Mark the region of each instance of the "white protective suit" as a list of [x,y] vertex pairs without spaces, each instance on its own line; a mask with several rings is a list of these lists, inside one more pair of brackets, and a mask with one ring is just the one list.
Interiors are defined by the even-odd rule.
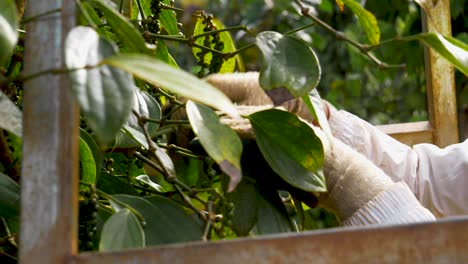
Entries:
[[[461,143],[452,145],[443,149],[431,144],[417,144],[412,148],[392,138],[358,117],[343,110],[339,111],[330,106],[329,122],[334,136],[358,152],[362,154],[383,170],[395,182],[404,181],[424,207],[428,208],[435,216],[440,217],[468,214],[468,139]],[[400,195],[405,195],[403,191]]]

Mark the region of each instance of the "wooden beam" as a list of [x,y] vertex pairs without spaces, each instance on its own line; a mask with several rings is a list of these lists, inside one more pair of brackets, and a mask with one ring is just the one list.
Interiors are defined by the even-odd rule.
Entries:
[[[457,120],[456,97],[454,74],[454,70],[450,63],[437,53],[431,49],[425,48],[425,57],[426,79],[429,113],[430,121],[434,130],[434,143],[440,147],[444,147],[451,144],[459,142]],[[425,1],[429,6],[422,14],[423,26],[423,30],[429,32],[438,32],[447,36],[451,36],[450,0],[437,0],[435,1]]]
[[[21,182],[20,251],[19,258],[21,263],[65,263],[70,256],[77,253],[77,236],[78,144],[79,111],[69,88],[70,84],[66,74],[58,75],[46,74],[25,82],[24,87],[23,128],[23,162]],[[63,45],[66,34],[75,24],[75,0],[36,0],[26,3],[26,17],[33,17],[61,7],[62,11],[41,17],[27,24],[25,46],[25,76],[39,72],[63,67]]]
[[468,217],[446,221],[394,226],[355,228],[339,228],[300,233],[292,233],[259,237],[252,239],[241,239],[212,243],[191,243],[108,253],[86,253],[78,255],[71,263],[78,264],[110,264],[115,263],[124,264],[165,263],[179,264],[184,263],[221,263],[225,264],[254,263],[365,263],[425,263],[468,263]]
[[434,131],[431,125],[428,121],[421,121],[423,122],[400,123],[396,124],[382,125],[377,126],[377,128],[401,142],[410,146],[421,143],[433,143],[433,135]]

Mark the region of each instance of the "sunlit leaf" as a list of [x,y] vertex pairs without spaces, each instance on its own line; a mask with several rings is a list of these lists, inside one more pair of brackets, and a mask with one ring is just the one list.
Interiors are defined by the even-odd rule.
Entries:
[[[224,46],[221,52],[225,53],[237,51],[235,45],[229,32],[225,31],[219,33],[220,41],[223,41]],[[237,55],[224,61],[219,71],[221,73],[230,72],[234,72],[236,65]],[[203,18],[198,18],[194,30],[193,34],[194,36],[205,33],[204,29],[206,25]],[[210,48],[214,48],[215,44],[212,41],[213,36],[206,36],[197,38],[195,42],[200,45],[204,45],[205,38],[210,38],[211,42]],[[216,29],[221,29],[225,28],[221,21],[213,17],[212,21]],[[212,53],[208,52],[204,57],[204,62],[209,65],[213,57]],[[194,46],[192,50],[194,55],[198,60],[201,57],[197,54],[202,50]]]
[[91,0],[103,13],[105,17],[107,22],[111,27],[113,31],[125,45],[125,49],[129,52],[149,53],[150,51],[145,42],[141,34],[130,22],[130,21],[116,10],[108,5],[102,0]]
[[159,85],[177,94],[218,109],[234,117],[238,117],[237,110],[229,99],[220,91],[206,82],[199,79],[188,73],[173,67],[161,61],[146,55],[136,54],[120,54],[103,60],[102,64],[111,65],[120,68],[133,74],[139,78],[154,84]]
[[18,24],[17,11],[15,3],[13,0],[2,0],[0,3],[0,66],[3,66],[4,64],[11,55],[16,44],[18,39]]
[[200,240],[202,236],[202,226],[197,223],[192,216],[188,215],[183,208],[173,201],[162,196],[152,196],[141,198],[142,197],[123,195],[115,195],[114,198],[131,206],[141,214],[145,220],[146,226],[144,230],[146,238],[146,246],[155,245]]
[[136,216],[128,209],[123,209],[112,215],[104,224],[99,245],[99,251],[114,251],[133,248],[140,248],[145,246],[145,235],[142,227]]
[[[168,34],[173,35],[178,35],[179,31],[179,30],[175,13],[173,10],[166,9],[162,9],[160,16],[160,23],[162,27],[166,30]],[[161,3],[163,3],[169,6],[171,5],[169,0],[162,0]]]
[[306,94],[317,86],[320,79],[321,69],[317,57],[311,47],[305,42],[292,36],[285,35],[275,32],[268,31],[260,33],[257,37],[256,43],[263,55],[264,59],[264,63],[260,73],[260,84],[266,90],[285,87],[294,97],[299,97]]
[[222,124],[214,111],[205,106],[194,103],[190,101],[186,105],[188,118],[196,135],[197,135],[202,145],[211,158],[217,162],[223,172],[230,176],[231,179],[229,184],[228,191],[232,191],[240,181],[242,177],[240,162],[242,151],[242,144],[236,133],[226,125]]
[[437,52],[443,57],[451,63],[458,69],[468,77],[468,44],[465,43],[457,39],[451,37],[447,37],[442,35],[438,33],[424,33],[416,36],[417,40],[418,39],[427,46],[433,49]]
[[13,133],[19,137],[22,137],[22,113],[16,105],[2,92],[0,92],[0,128],[7,130]]
[[374,45],[379,44],[380,40],[380,29],[378,25],[377,20],[373,14],[361,6],[360,3],[354,0],[340,0],[355,14],[361,27],[365,31],[370,44]]
[[79,149],[80,171],[80,181],[87,185],[82,185],[81,184],[80,189],[85,189],[89,185],[93,184],[93,186],[96,182],[96,163],[94,159],[93,154],[91,150],[87,144],[86,141],[81,138],[79,140]]
[[325,180],[322,169],[324,162],[324,149],[321,141],[315,134],[312,128],[307,124],[298,119],[298,117],[288,112],[275,109],[269,109],[252,114],[248,117],[252,125],[256,137],[257,143],[265,159],[274,171],[290,184],[302,190],[314,192],[322,192],[326,191]]
[[95,178],[94,182],[91,183],[96,185],[97,179],[101,171],[101,163],[103,159],[103,154],[101,150],[91,135],[89,135],[86,131],[81,128],[80,129],[80,140],[84,141],[91,152],[92,154],[93,160],[95,164]]
[[20,188],[18,184],[6,175],[0,172],[0,217],[7,217],[5,218],[15,217],[19,216],[20,194]]
[[166,45],[164,41],[160,40],[158,40],[158,43],[156,51],[156,58],[157,58],[176,68],[180,68],[179,67],[174,59],[169,52]]
[[96,65],[103,59],[116,53],[116,47],[106,40],[99,37],[97,33],[92,29],[88,27],[76,27],[70,31],[65,43],[65,63],[68,69],[79,69],[70,72],[70,76],[72,81],[72,90],[79,103],[81,109],[86,117],[87,122],[90,127],[96,134],[101,143],[105,144],[112,140],[129,116],[133,103],[133,97],[132,95],[134,87],[132,77],[127,73],[119,69],[106,65],[102,65],[89,69],[81,69],[81,68],[92,65]]

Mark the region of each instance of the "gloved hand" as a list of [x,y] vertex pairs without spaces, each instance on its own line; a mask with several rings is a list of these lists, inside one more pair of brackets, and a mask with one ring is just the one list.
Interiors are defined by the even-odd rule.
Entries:
[[[430,221],[435,219],[433,215],[419,203],[406,184],[402,182],[394,183],[385,173],[366,158],[337,139],[325,137],[323,132],[319,128],[312,126],[313,120],[308,110],[300,99],[294,99],[283,102],[281,106],[285,109],[296,114],[308,122],[325,143],[325,156],[324,173],[326,178],[328,193],[319,194],[319,204],[335,212],[345,225],[373,224],[382,223],[403,223],[417,221]],[[273,100],[263,91],[258,82],[258,73],[251,73],[240,74],[214,75],[210,76],[205,80],[218,87],[230,97],[235,103],[244,104],[238,108],[242,114],[249,114],[273,106]],[[243,138],[254,138],[252,130],[248,121],[223,119],[223,122],[231,126]],[[324,102],[324,108],[327,118],[332,107],[329,103]],[[276,98],[277,102],[282,102],[281,98]],[[244,106],[253,104],[253,107]]]

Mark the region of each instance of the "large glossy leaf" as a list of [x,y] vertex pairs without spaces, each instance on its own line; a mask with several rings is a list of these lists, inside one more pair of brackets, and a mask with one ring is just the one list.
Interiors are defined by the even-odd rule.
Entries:
[[237,110],[229,99],[220,91],[206,82],[199,79],[188,73],[173,67],[161,61],[146,55],[136,54],[120,54],[106,59],[101,63],[120,68],[127,71],[144,80],[154,84],[159,85],[175,93],[193,100],[213,107],[223,111],[231,116],[238,117]]
[[242,176],[240,161],[242,150],[242,144],[236,133],[228,126],[220,122],[219,118],[213,110],[205,106],[188,101],[186,105],[187,113],[189,120],[193,130],[198,137],[202,145],[211,158],[213,158],[220,167],[222,171],[229,175],[231,179],[229,184],[228,191],[232,191],[240,181]]
[[321,141],[315,134],[312,128],[307,124],[298,119],[298,117],[288,112],[275,109],[271,109],[254,113],[248,117],[252,125],[256,137],[257,143],[265,159],[274,171],[290,184],[302,190],[314,192],[322,192],[326,191],[325,180],[322,169],[324,161],[324,149]]
[[81,138],[79,140],[79,149],[80,171],[80,181],[86,184],[79,187],[81,188],[79,189],[83,189],[87,188],[87,185],[95,184],[96,182],[96,162],[95,162],[93,154],[90,148],[87,144],[86,141]]
[[16,217],[19,215],[20,193],[20,189],[19,185],[6,175],[0,172],[0,217],[4,217],[8,218],[12,217]]
[[422,42],[427,46],[433,49],[455,66],[458,69],[468,77],[468,44],[464,43],[461,41],[451,37],[447,37],[442,35],[438,33],[426,33],[417,35],[416,38]]
[[0,92],[0,128],[7,130],[13,133],[19,137],[22,137],[22,113],[16,105],[2,92]]
[[228,200],[234,204],[231,220],[232,220],[232,228],[235,233],[239,236],[244,236],[248,235],[251,230],[257,222],[257,213],[256,190],[253,183],[243,180],[239,184],[233,192],[227,195]]
[[[223,41],[224,46],[221,52],[227,53],[230,52],[234,52],[236,49],[234,42],[229,32],[225,31],[219,33],[220,41]],[[236,56],[224,61],[219,71],[220,73],[233,72],[236,66]],[[194,36],[205,33],[204,29],[206,25],[204,18],[198,18],[194,30],[193,34]],[[212,21],[216,29],[221,29],[225,28],[225,27],[220,20],[213,18]],[[212,42],[212,36],[206,36],[197,38],[195,42],[200,45],[204,45],[205,39],[209,37]],[[204,62],[209,65],[213,57],[212,53],[208,52],[204,57]],[[198,54],[202,49],[195,47],[191,50],[197,59],[201,59]],[[214,48],[215,44],[211,42],[210,48]]]
[[148,53],[152,51],[147,47],[144,39],[141,34],[130,22],[130,21],[116,10],[108,5],[102,0],[91,0],[103,13],[105,17],[107,22],[111,27],[113,31],[125,45],[125,50],[129,52],[133,52]]
[[[132,110],[138,113],[139,115],[156,120],[161,119],[161,110],[160,106],[156,100],[150,95],[147,92],[141,91],[136,87],[134,90],[134,98],[133,102],[134,104]],[[138,135],[132,135],[132,139],[125,135],[121,133],[118,134],[116,141],[116,147],[123,148],[137,147],[141,145],[141,141],[135,142],[135,137],[139,139],[142,134],[145,144],[147,144],[146,140],[144,137],[143,130],[139,124],[137,118],[134,114],[130,114],[126,123],[124,127],[127,131],[126,132],[131,134],[135,134],[134,130],[139,131]],[[159,124],[155,122],[147,122],[147,128],[149,133],[151,137],[154,137],[159,128]]]
[[17,12],[14,0],[2,0],[0,3],[0,66],[4,66],[3,65],[11,55],[14,48],[17,42],[18,38],[18,23]]
[[110,217],[103,226],[99,247],[99,251],[114,251],[133,248],[140,248],[145,246],[145,235],[142,227],[136,216],[128,209],[123,209]]
[[380,30],[378,25],[377,20],[373,14],[361,6],[360,3],[354,0],[341,0],[356,16],[358,20],[359,24],[366,33],[368,39],[371,45],[377,45],[380,41]]
[[[107,65],[102,65],[89,69],[82,69],[69,72],[72,80],[72,89],[77,99],[90,127],[96,134],[101,143],[105,144],[112,140],[128,117],[130,113],[133,103],[133,97],[132,95],[134,87],[131,76],[125,72]],[[67,68],[72,69],[82,68],[86,66],[98,64],[101,60],[116,53],[116,47],[106,40],[99,37],[97,33],[92,29],[87,27],[76,27],[68,34],[65,44],[65,60]]]
[[137,191],[128,184],[128,183],[121,180],[116,176],[105,173],[101,173],[97,183],[97,188],[109,194],[121,194],[138,195]]
[[320,79],[321,69],[316,54],[307,43],[297,38],[275,32],[267,31],[259,34],[256,39],[257,46],[263,54],[264,60],[264,64],[260,72],[260,84],[265,90],[269,90],[277,88],[286,88],[293,96],[298,97],[302,96],[306,94],[317,86]]
[[258,219],[254,230],[256,234],[271,234],[276,233],[289,232],[293,230],[293,229],[287,215],[287,212],[276,191],[272,190],[267,190],[263,188],[256,188],[256,198]]
[[161,196],[151,196],[143,198],[135,196],[121,195],[115,195],[114,198],[127,204],[136,210],[145,218],[146,226],[144,230],[146,238],[146,245],[155,245],[191,241],[200,240],[202,236],[202,227],[189,215],[185,211],[185,210],[173,201]]

